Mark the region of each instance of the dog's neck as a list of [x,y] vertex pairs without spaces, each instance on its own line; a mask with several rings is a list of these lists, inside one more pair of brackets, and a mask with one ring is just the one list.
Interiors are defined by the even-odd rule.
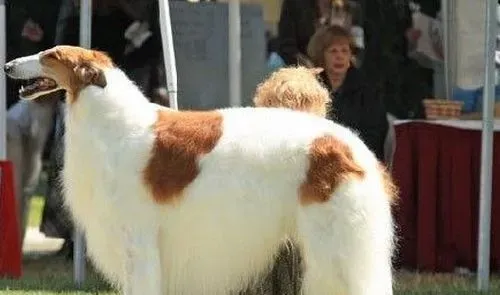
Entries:
[[110,69],[105,71],[105,76],[107,81],[107,85],[104,89],[97,86],[89,86],[81,90],[71,103],[67,105],[67,115],[66,120],[68,125],[81,126],[90,125],[95,129],[101,129],[117,128],[117,133],[120,128],[119,126],[129,126],[136,125],[137,127],[153,123],[156,115],[156,107],[152,105],[135,84],[119,69]]

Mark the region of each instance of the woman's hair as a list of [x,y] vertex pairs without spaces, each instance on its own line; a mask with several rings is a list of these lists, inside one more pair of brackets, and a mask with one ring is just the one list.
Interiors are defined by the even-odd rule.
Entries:
[[330,26],[323,26],[317,29],[315,33],[311,38],[308,44],[307,51],[309,57],[316,67],[324,67],[324,53],[331,45],[336,43],[345,42],[349,44],[352,53],[355,55],[356,48],[354,40],[350,32],[345,28],[341,26],[335,25]]

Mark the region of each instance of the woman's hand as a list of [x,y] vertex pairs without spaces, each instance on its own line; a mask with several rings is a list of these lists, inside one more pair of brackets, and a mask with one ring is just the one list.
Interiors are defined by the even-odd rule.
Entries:
[[420,37],[422,33],[421,32],[419,29],[412,28],[408,28],[406,32],[406,37],[408,41],[412,43],[416,43]]
[[422,32],[418,29],[414,28],[410,28],[406,30],[405,35],[406,38],[408,42],[408,46],[409,50],[413,50],[417,47],[418,41],[420,38],[422,34]]
[[22,32],[22,37],[23,37],[33,42],[39,43],[37,42],[39,42],[43,39],[44,33],[42,29],[39,24],[35,23],[32,19],[28,19],[25,23]]

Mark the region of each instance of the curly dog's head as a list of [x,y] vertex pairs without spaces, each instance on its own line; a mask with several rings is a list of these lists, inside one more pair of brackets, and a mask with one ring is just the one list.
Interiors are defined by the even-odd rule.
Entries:
[[254,99],[254,103],[256,107],[266,107],[289,108],[295,110],[307,112],[323,117],[326,116],[330,99],[328,90],[323,86],[317,78],[317,75],[323,71],[319,68],[308,68],[300,66],[301,67],[291,67],[283,68],[270,75],[270,77],[258,85]]

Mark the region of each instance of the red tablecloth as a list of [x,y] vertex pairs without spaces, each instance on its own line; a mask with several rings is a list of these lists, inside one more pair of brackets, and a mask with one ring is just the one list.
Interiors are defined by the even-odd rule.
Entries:
[[[399,247],[398,266],[411,269],[448,272],[453,271],[455,267],[466,267],[475,271],[477,260],[477,245],[481,139],[481,131],[421,122],[408,122],[396,126],[396,149],[394,157],[393,175],[400,189],[400,202],[395,214],[400,236]],[[496,131],[494,139],[493,182],[491,238],[491,266],[493,271],[499,270],[500,266],[500,132]]]

